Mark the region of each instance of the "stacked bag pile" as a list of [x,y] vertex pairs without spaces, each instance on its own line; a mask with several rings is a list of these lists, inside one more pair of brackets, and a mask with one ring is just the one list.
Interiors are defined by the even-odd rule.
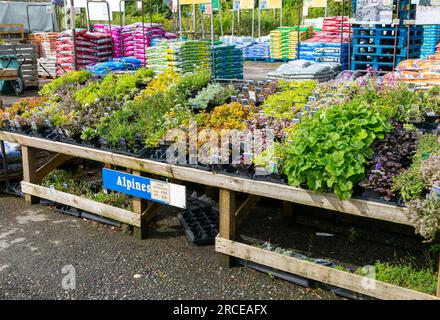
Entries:
[[198,67],[205,68],[211,68],[211,53],[210,42],[206,41],[182,41],[163,39],[154,46],[148,47],[146,53],[148,58],[147,67],[152,68],[157,73],[161,73],[169,70],[173,70],[180,73],[185,73],[193,71]]
[[129,26],[124,26],[121,31],[122,45],[121,49],[121,53],[123,57],[134,57],[136,49],[136,40],[134,36],[135,29],[135,25],[127,25]]
[[327,63],[318,63],[305,60],[296,60],[283,64],[274,71],[267,73],[267,80],[282,80],[291,81],[314,80],[320,82],[325,82],[335,78],[341,71],[342,69],[340,64],[331,62]]
[[300,28],[300,30],[299,39],[298,36],[297,28],[295,26],[295,31],[290,33],[289,36],[289,55],[290,59],[296,59],[297,57],[297,49],[298,43],[309,38],[313,33],[313,27],[305,28]]
[[264,37],[256,38],[255,42],[254,42],[247,46],[243,48],[243,50],[244,58],[248,60],[265,60],[270,58],[270,39],[269,35]]
[[133,57],[141,60],[143,65],[145,65],[147,61],[147,50],[146,48],[157,44],[160,39],[173,39],[177,38],[177,35],[165,31],[161,24],[153,23],[145,23],[143,26],[142,23],[135,23],[124,27],[114,26],[109,27],[108,25],[100,24],[94,24],[94,30],[111,35],[113,42],[114,57]]
[[421,51],[420,58],[426,58],[430,55],[431,55],[435,53],[437,44],[440,42],[440,25],[426,25],[424,26],[423,27],[423,43],[421,47]]
[[38,75],[42,77],[56,77],[56,43],[59,33],[55,32],[40,32],[38,33],[33,33],[28,36],[30,42],[35,43],[37,47],[37,51]]
[[294,27],[280,27],[270,32],[270,57],[273,59],[294,59],[295,57],[290,54],[289,43],[289,35],[294,31]]
[[280,27],[270,32],[270,57],[273,59],[292,60],[297,58],[297,53],[296,49],[298,42],[302,41],[309,38],[313,32],[313,27],[300,27],[299,41],[298,41],[298,31],[297,27]]
[[[76,31],[76,43],[77,55],[76,60],[78,68],[81,68],[94,63],[108,61],[112,56],[112,39],[110,35],[104,33],[94,32],[90,32],[86,30]],[[73,40],[71,36],[71,32],[68,31],[60,34],[57,39],[56,46],[56,60],[59,65],[57,68],[57,74],[60,75],[67,71],[73,71],[74,67],[74,59]]]
[[221,36],[220,38],[219,36],[219,41],[226,44],[234,45],[238,48],[242,48],[244,49],[250,46],[255,43],[256,39],[252,37],[248,36]]
[[[318,31],[308,40],[301,42],[300,47],[300,59],[309,60],[317,62],[332,62],[341,63],[343,70],[348,69],[348,63],[349,49],[348,42],[350,41],[351,27],[347,17],[326,17],[323,22],[322,31]],[[342,36],[342,43],[341,40],[341,34]]]
[[411,83],[422,86],[427,86],[440,85],[440,43],[436,47],[436,53],[430,55],[425,59],[410,59],[402,61],[396,68],[396,70],[394,73],[390,73],[386,75],[387,79],[391,79],[392,80],[397,79],[407,83]]
[[147,62],[147,53],[146,48],[151,46],[151,40],[154,38],[162,38],[166,32],[160,24],[152,23],[144,24],[144,26],[140,23],[135,23],[134,26],[135,26],[133,35],[134,37],[134,57],[142,61],[144,66]]
[[222,44],[214,46],[214,55],[213,60],[214,70],[213,74],[214,78],[227,79],[243,79],[243,68],[244,62],[243,55],[243,51],[241,48],[237,48],[235,45]]
[[102,77],[106,75],[111,72],[114,73],[131,71],[135,71],[141,67],[141,61],[137,59],[129,57],[124,57],[120,58],[115,58],[110,61],[106,62],[99,63],[88,66],[85,69],[92,73],[96,76],[100,76]]
[[123,45],[122,36],[122,27],[116,25],[98,24],[94,24],[93,29],[94,32],[98,32],[107,34],[111,35],[113,48],[113,56],[116,57],[121,57],[122,55],[122,49]]
[[348,68],[348,58],[349,50],[348,43],[337,43],[315,42],[311,42],[307,41],[305,42],[301,42],[300,51],[300,59],[313,61],[318,62],[336,62],[341,64],[344,70]]
[[352,32],[351,28],[352,24],[345,15],[344,17],[336,16],[338,17],[328,17],[324,18],[322,28],[322,33],[321,35],[325,38],[329,38],[339,37],[338,41],[340,41],[340,37],[341,33],[343,33],[343,41],[349,41],[349,36]]

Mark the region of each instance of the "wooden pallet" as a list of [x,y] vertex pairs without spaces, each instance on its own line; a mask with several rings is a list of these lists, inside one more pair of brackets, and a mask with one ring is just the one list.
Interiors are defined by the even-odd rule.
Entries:
[[215,249],[219,253],[271,267],[282,271],[342,288],[366,295],[375,298],[389,300],[440,300],[440,297],[435,296],[405,288],[376,280],[374,282],[362,276],[328,267],[311,262],[288,256],[223,238],[219,236],[216,239]]
[[17,55],[17,59],[19,63],[23,63],[21,69],[21,74],[24,81],[25,87],[31,87],[38,86],[38,75],[37,56],[37,52],[35,44],[8,44],[4,45],[0,45],[0,56],[5,55]]
[[0,39],[9,41],[14,42],[18,42],[23,41],[25,40],[24,31],[24,25],[22,24],[0,24]]

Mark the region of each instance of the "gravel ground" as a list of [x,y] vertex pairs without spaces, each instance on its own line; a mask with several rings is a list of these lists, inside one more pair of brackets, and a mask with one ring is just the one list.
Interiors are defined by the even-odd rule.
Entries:
[[[38,205],[30,206],[21,199],[0,194],[0,299],[334,299],[334,295],[329,292],[318,289],[306,289],[252,270],[244,267],[236,267],[229,269],[219,267],[213,246],[197,247],[188,242],[178,221],[172,212],[161,212],[152,223],[150,237],[145,240],[137,240],[118,229],[88,221],[59,214],[48,207]],[[76,289],[64,290],[62,286],[65,268],[72,274],[69,265],[73,266],[75,271]]]
[[276,63],[260,62],[246,61],[244,67],[244,78],[247,80],[265,80],[266,78],[266,74],[271,71],[275,70],[276,68],[282,64],[283,63]]

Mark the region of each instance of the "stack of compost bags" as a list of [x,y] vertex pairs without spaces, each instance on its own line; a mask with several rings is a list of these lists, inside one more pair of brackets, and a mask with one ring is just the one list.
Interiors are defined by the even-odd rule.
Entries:
[[214,67],[214,78],[227,79],[243,79],[243,50],[240,48],[238,48],[233,45],[222,44],[214,46],[214,59],[213,63]]
[[113,51],[113,56],[116,57],[121,57],[122,55],[122,44],[123,46],[122,36],[121,31],[122,33],[122,27],[116,25],[98,24],[94,24],[93,28],[94,32],[98,32],[105,33],[111,35],[112,39]]
[[94,30],[106,33],[112,35],[113,45],[114,57],[134,57],[142,61],[142,64],[145,65],[147,61],[147,48],[156,44],[157,44],[160,39],[173,39],[177,38],[177,35],[165,31],[165,30],[161,24],[153,23],[145,23],[143,26],[142,23],[136,23],[122,27],[116,26],[111,26],[100,24],[94,24]]
[[33,33],[28,36],[29,41],[36,44],[38,53],[37,64],[38,62],[38,75],[44,77],[56,77],[56,44],[57,38],[59,34],[56,32],[39,32],[37,33]]
[[157,74],[169,70],[173,70],[180,73],[184,73],[194,71],[197,67],[206,68],[211,68],[211,52],[210,43],[207,41],[187,41],[167,40],[163,40],[158,42],[155,46],[147,48],[147,57],[148,55],[147,67],[152,68]]
[[318,62],[336,62],[341,64],[344,70],[348,68],[348,62],[349,50],[348,43],[315,42],[306,41],[301,43],[300,52],[300,59],[313,61]]
[[420,58],[424,59],[433,54],[436,52],[436,46],[440,41],[440,25],[424,25],[423,28],[423,43],[421,47],[421,51]]
[[115,73],[119,72],[132,71],[136,70],[140,68],[142,64],[140,60],[134,58],[128,57],[124,57],[122,58],[115,58],[110,61],[96,64],[86,67],[86,69],[92,73],[97,76],[104,76],[111,72]]
[[270,57],[270,38],[269,36],[266,36],[258,38],[253,43],[249,45],[244,48],[243,49],[244,58],[246,59],[253,60],[262,60],[269,59]]
[[[112,56],[112,40],[110,35],[104,33],[94,32],[90,32],[86,30],[76,31],[76,48],[77,52],[76,59],[78,69],[94,63],[108,61]],[[75,61],[73,43],[70,30],[59,34],[56,43],[56,60],[58,65],[57,68],[57,74],[60,75],[67,71],[73,71],[74,67],[74,59]]]
[[[280,27],[270,32],[270,55],[272,59],[292,60],[297,58],[297,54],[296,50],[298,42],[298,27]],[[301,41],[309,38],[314,29],[310,27],[301,27],[299,34],[299,40]]]
[[291,59],[289,45],[289,41],[290,35],[295,29],[291,27],[281,27],[270,32],[270,57],[274,59]]
[[328,81],[336,77],[336,76],[341,70],[341,65],[337,63],[317,63],[309,61],[303,60],[298,60],[294,61],[291,61],[280,66],[274,71],[267,74],[267,79],[274,80],[286,80],[290,81],[295,80],[295,81],[306,80],[315,80],[319,82],[323,82]]

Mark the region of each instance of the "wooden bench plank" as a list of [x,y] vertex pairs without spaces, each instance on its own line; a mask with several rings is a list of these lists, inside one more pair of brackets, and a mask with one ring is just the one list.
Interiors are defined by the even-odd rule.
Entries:
[[293,187],[287,185],[223,175],[191,168],[131,157],[97,149],[74,145],[12,133],[0,131],[0,139],[73,156],[92,160],[159,175],[166,177],[222,188],[234,191],[297,203],[355,215],[363,217],[387,221],[412,226],[407,217],[408,209],[391,204],[355,199],[342,201],[335,195],[331,193],[320,193]]
[[140,221],[141,217],[140,215],[130,211],[108,205],[95,201],[56,190],[51,189],[27,182],[22,182],[21,185],[23,193],[73,207],[89,212],[108,218],[112,219],[131,225],[138,227],[140,226]]
[[370,279],[357,275],[296,258],[291,257],[263,249],[230,240],[217,236],[215,247],[216,252],[275,268],[279,270],[339,287],[380,299],[393,300],[440,300],[440,298],[435,296],[390,284],[376,280],[374,282]]

